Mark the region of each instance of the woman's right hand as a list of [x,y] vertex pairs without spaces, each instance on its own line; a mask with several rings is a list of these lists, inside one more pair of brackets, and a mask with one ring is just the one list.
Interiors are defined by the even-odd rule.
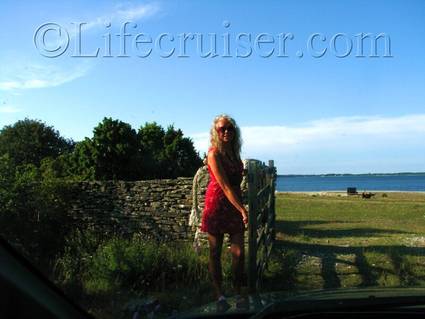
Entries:
[[248,224],[248,213],[246,209],[244,207],[242,211],[241,212],[241,214],[243,219],[243,223],[245,224]]

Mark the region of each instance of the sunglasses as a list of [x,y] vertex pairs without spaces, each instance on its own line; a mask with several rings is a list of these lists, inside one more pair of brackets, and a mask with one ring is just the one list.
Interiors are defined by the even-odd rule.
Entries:
[[234,126],[230,125],[228,126],[219,127],[218,126],[217,131],[223,134],[227,131],[230,132],[234,132]]

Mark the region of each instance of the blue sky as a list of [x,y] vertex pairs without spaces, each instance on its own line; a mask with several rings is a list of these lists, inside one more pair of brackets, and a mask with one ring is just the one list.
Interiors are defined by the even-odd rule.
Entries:
[[[26,117],[39,119],[58,129],[63,136],[79,141],[86,136],[91,137],[93,129],[106,115],[129,123],[136,129],[145,123],[155,121],[164,126],[173,124],[193,139],[201,155],[208,147],[208,131],[214,116],[223,112],[232,115],[241,127],[244,141],[243,158],[274,159],[280,174],[348,173],[425,171],[425,22],[425,1],[153,1],[2,1],[0,27],[0,128]],[[65,45],[66,41],[55,31],[47,31],[44,48],[34,44],[34,34],[39,41],[43,30],[35,31],[45,23],[55,23],[68,32],[69,46],[64,53],[56,57],[45,57],[46,50]],[[198,38],[186,42],[186,57],[181,57],[181,38],[183,34],[202,34],[206,46],[215,33],[217,57],[202,58],[196,45]],[[372,58],[370,42],[364,40],[364,57],[357,57],[359,33],[386,34],[377,43],[377,56]],[[119,57],[123,37],[118,37],[125,22],[130,22],[127,27],[126,48],[127,57]],[[73,23],[83,23],[81,38],[81,54],[74,54],[78,37]],[[279,33],[294,36],[285,42],[285,55],[279,50]],[[134,43],[136,36],[142,33],[141,40],[151,38],[153,42],[136,47]],[[263,39],[274,39],[274,43],[259,44],[254,41],[263,33]],[[161,34],[167,34],[160,49],[154,45]],[[111,54],[104,48],[109,33]],[[176,52],[168,58],[162,57],[173,48]],[[150,48],[152,53],[147,57],[138,57]],[[308,47],[309,39],[315,34],[312,48]],[[93,54],[99,48],[98,57],[82,56]],[[323,57],[313,57],[326,48]],[[390,38],[390,52],[384,47]],[[249,47],[252,54],[244,58],[239,56],[248,54]],[[227,33],[230,46],[226,52]],[[274,48],[272,56],[262,57],[268,54]],[[346,51],[351,42],[352,52]]]

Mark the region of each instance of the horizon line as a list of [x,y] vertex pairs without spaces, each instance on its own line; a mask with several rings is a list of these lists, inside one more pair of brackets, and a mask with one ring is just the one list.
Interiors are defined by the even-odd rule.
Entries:
[[298,174],[294,173],[288,174],[277,174],[277,176],[315,176],[334,175],[399,175],[404,174],[402,175],[411,174],[424,174],[425,176],[425,171],[421,172],[401,172],[385,173],[379,172],[381,173],[374,173],[370,172],[366,173],[329,173],[309,174]]

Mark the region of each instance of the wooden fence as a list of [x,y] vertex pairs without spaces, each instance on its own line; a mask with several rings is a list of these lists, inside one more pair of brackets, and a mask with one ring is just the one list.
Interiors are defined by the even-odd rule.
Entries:
[[268,166],[257,160],[247,160],[248,178],[248,196],[249,214],[248,237],[248,262],[247,266],[248,282],[248,287],[252,291],[261,286],[262,277],[270,255],[275,237],[275,195],[276,169],[271,159]]

